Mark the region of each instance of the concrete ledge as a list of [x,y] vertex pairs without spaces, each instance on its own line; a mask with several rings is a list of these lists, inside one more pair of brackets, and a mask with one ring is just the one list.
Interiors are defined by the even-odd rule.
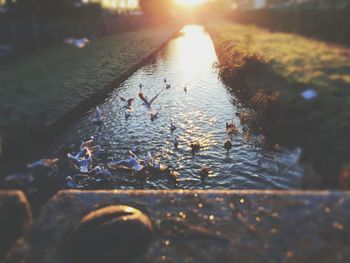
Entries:
[[0,191],[0,260],[15,241],[23,235],[30,226],[32,222],[32,216],[28,201],[24,194],[20,191]]
[[128,191],[118,190],[116,191],[61,191],[49,201],[34,224],[28,236],[14,246],[6,262],[69,262],[62,248],[72,230],[85,215],[94,210],[105,206],[118,204],[129,205],[141,210],[151,218],[155,231],[155,238],[150,249],[142,262],[310,262],[347,262],[350,255],[350,192],[310,191],[258,191],[254,190],[244,191],[235,190],[225,191],[192,191],[188,190],[170,191]]

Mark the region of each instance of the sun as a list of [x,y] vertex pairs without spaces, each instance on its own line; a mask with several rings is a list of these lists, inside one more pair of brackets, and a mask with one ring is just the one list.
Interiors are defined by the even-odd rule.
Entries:
[[183,7],[187,7],[189,8],[198,6],[204,3],[207,0],[175,0],[176,4]]

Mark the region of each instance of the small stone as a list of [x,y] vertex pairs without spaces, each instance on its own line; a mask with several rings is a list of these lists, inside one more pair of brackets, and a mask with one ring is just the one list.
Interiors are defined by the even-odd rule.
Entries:
[[74,262],[89,262],[112,263],[121,262],[125,263],[129,262],[133,262],[138,259],[147,251],[152,239],[152,225],[150,219],[140,211],[134,208],[126,206],[107,206],[107,207],[96,210],[85,216],[81,221],[73,233],[72,239],[70,245],[69,252]]

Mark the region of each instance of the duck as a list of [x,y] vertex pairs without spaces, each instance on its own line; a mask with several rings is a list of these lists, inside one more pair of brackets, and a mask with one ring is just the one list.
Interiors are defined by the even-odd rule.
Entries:
[[142,91],[143,85],[141,82],[139,85],[140,93]]
[[177,149],[178,149],[179,143],[177,137],[175,137],[173,141],[174,148]]
[[100,106],[96,106],[95,112],[94,123],[97,124],[101,124],[102,122],[102,114],[103,116],[102,110],[98,107]]
[[143,105],[145,106],[149,113],[152,121],[157,118],[158,113],[154,108],[153,110],[152,105],[153,103],[162,92],[164,90],[162,90],[150,100],[141,92],[139,94],[140,99],[143,101]]
[[175,125],[175,123],[174,125],[171,121],[170,128],[172,134],[177,128]]
[[179,179],[179,174],[176,172],[171,170],[168,174],[167,172],[167,176],[170,181],[174,184],[176,185],[177,183],[178,177]]
[[232,147],[233,146],[230,140],[226,140],[224,143],[224,147],[228,152]]
[[209,174],[209,170],[206,166],[202,166],[199,173],[200,177],[202,182],[207,178]]
[[130,109],[126,109],[125,112],[125,119],[128,120],[128,119],[131,115],[131,110]]
[[243,139],[246,143],[248,141],[250,137],[250,133],[248,129],[247,128],[243,128]]
[[90,40],[86,38],[77,39],[73,38],[68,38],[64,40],[64,43],[67,44],[73,45],[79,48],[83,48],[88,44],[90,43]]
[[200,149],[200,143],[198,142],[192,142],[190,145],[192,154],[194,155],[196,151],[199,151]]
[[65,179],[66,186],[69,188],[74,189],[81,189],[85,187],[83,186],[78,184],[71,176],[67,176]]
[[238,133],[238,129],[234,123],[232,122],[230,123],[226,123],[226,128],[228,135],[236,135]]
[[136,146],[132,145],[129,149],[132,153],[136,154],[140,152],[139,148]]
[[139,94],[140,99],[143,101],[143,104],[149,112],[153,110],[152,105],[153,103],[162,92],[161,90],[159,93],[157,93],[150,101],[141,91]]
[[273,150],[276,152],[281,152],[282,148],[280,145],[280,144],[277,143],[273,145]]
[[184,90],[187,94],[187,86],[186,87],[185,85]]
[[169,84],[168,85],[167,80],[168,79],[164,78],[164,83],[166,84],[165,88],[168,89],[172,88],[171,87],[171,84]]
[[124,108],[127,109],[132,109],[132,104],[135,99],[136,98],[125,99],[124,97],[120,96],[121,101],[123,101],[125,103]]
[[54,159],[41,159],[38,161],[32,163],[28,163],[27,166],[28,169],[33,169],[42,167],[45,168],[55,168],[60,159],[56,158]]
[[153,120],[157,119],[158,115],[158,112],[156,111],[154,111],[150,113],[150,117],[151,121],[155,121]]

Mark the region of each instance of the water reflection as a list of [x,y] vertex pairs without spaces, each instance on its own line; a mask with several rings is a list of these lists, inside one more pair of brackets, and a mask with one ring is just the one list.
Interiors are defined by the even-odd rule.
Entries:
[[[231,102],[236,100],[226,89],[219,79],[216,71],[213,66],[217,59],[211,39],[201,26],[190,25],[183,28],[183,35],[171,41],[152,63],[143,67],[136,72],[115,91],[111,95],[100,108],[104,111],[105,122],[101,127],[93,125],[94,109],[68,129],[61,137],[53,148],[55,153],[65,146],[79,142],[82,137],[95,136],[96,140],[107,152],[96,160],[96,164],[104,164],[111,159],[124,159],[130,146],[135,144],[141,148],[141,159],[149,151],[159,160],[175,168],[180,175],[179,181],[176,186],[165,178],[158,176],[148,178],[145,183],[135,186],[135,179],[129,175],[113,173],[120,180],[114,187],[123,189],[139,187],[153,189],[182,188],[241,189],[300,188],[303,169],[298,162],[301,153],[299,149],[283,149],[278,152],[265,150],[255,142],[261,142],[262,138],[248,135],[243,130],[239,118],[235,114],[239,109]],[[173,87],[164,91],[152,106],[159,111],[159,118],[152,122],[137,95],[139,91],[139,83],[142,82],[144,94],[150,98],[165,88],[164,77]],[[232,138],[233,147],[228,155],[223,146],[226,136],[225,123],[232,120],[239,129],[238,135]],[[120,101],[119,96],[127,98],[135,97],[134,111],[127,121],[124,117],[124,103]],[[201,150],[193,156],[188,145],[197,140],[201,145]],[[199,172],[204,165],[209,168],[209,178],[202,183]],[[172,135],[168,126],[172,120],[178,127]],[[177,135],[180,145],[176,151],[173,146],[173,137]],[[186,84],[187,92],[183,91]]]
[[174,63],[174,67],[179,70],[179,76],[178,74],[179,81],[185,84],[191,80],[196,76],[200,77],[199,76],[204,73],[211,69],[213,61],[215,61],[216,56],[212,41],[210,39],[209,35],[205,34],[201,31],[195,26],[187,26],[182,31],[185,37],[180,37],[173,46],[173,50],[169,50],[177,57],[176,63]]

